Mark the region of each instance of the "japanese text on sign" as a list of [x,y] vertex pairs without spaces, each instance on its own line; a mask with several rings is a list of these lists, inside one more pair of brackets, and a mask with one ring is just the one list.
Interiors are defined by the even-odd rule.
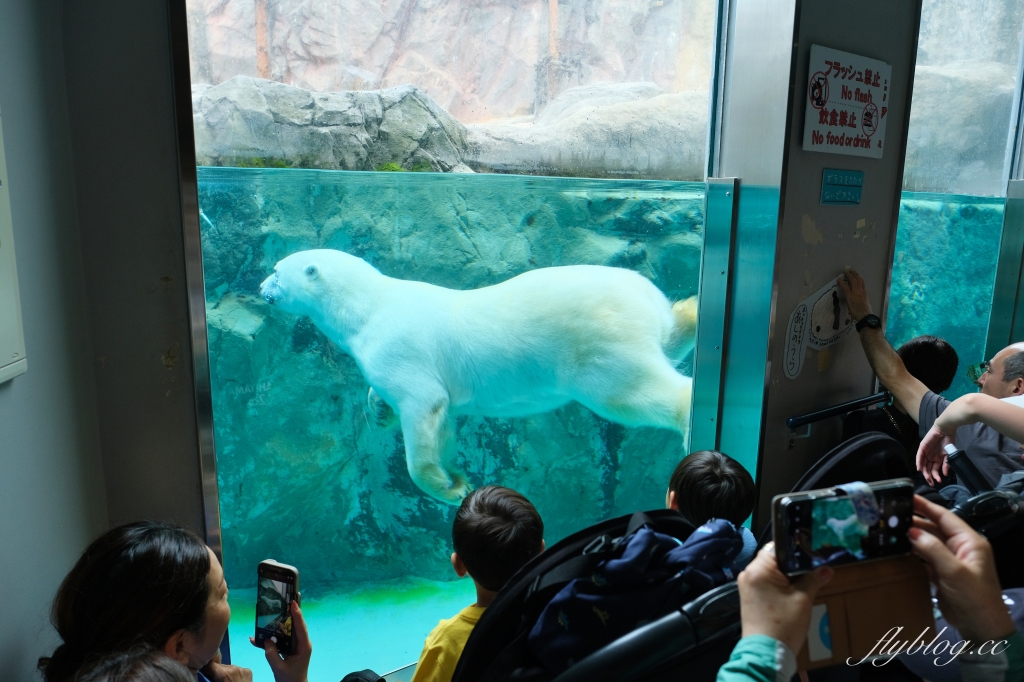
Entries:
[[816,45],[811,46],[803,145],[804,150],[877,158],[882,158],[886,114],[889,107],[891,76],[891,66],[884,62]]

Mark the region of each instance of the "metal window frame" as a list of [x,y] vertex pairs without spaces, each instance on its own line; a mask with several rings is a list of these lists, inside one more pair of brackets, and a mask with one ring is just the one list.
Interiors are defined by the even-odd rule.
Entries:
[[208,332],[206,316],[204,272],[202,258],[196,155],[192,113],[191,72],[187,23],[186,0],[167,0],[174,94],[177,153],[189,314],[191,333],[195,404],[202,488],[204,531],[206,543],[223,562],[223,541],[221,527],[213,414]]
[[691,415],[687,451],[720,449],[723,375],[728,352],[727,345],[735,235],[737,223],[739,178],[709,178],[706,183],[704,239],[702,248],[698,305],[697,342],[694,351]]
[[1018,60],[1017,79],[1008,135],[1002,176],[1005,200],[1004,215],[986,339],[984,359],[989,359],[1009,344],[1024,339],[1024,282],[1020,281],[1024,265],[1021,254],[1024,249],[1024,26],[1022,26]]
[[1024,25],[1021,29],[1021,42],[1019,47],[1016,89],[1010,119],[1011,125],[1009,131],[1006,152],[1004,160],[1003,179],[1004,185],[1009,180],[1015,180],[1024,179]]

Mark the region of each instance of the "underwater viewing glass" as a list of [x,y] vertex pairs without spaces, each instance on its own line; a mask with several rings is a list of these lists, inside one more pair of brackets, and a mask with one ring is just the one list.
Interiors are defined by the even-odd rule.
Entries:
[[[604,519],[662,506],[668,478],[685,451],[705,216],[705,167],[717,9],[715,0],[505,3],[359,0],[187,0],[203,273],[223,562],[233,611],[230,638],[244,643],[253,621],[273,623],[278,599],[252,570],[267,556],[302,568],[304,613],[315,649],[309,679],[339,679],[352,669],[385,672],[416,662],[429,630],[476,600],[474,585],[451,570],[451,529],[458,503],[469,490],[496,483],[529,497],[543,518],[547,545]],[[233,663],[252,668],[255,682],[273,679],[260,650],[233,646]],[[601,381],[581,381],[587,372],[599,371]]]
[[969,366],[966,373],[968,377],[972,382],[976,382],[980,379],[982,375],[989,371],[990,367],[990,363],[986,361],[982,362],[976,363]]
[[[1024,16],[1024,4],[1018,0],[923,0],[903,178],[903,185],[885,328],[887,338],[895,348],[915,337],[929,335],[945,339],[961,358],[985,357],[1006,202],[1005,195],[1010,166],[1006,141],[1019,137],[1016,118]],[[952,385],[942,393],[949,401],[976,390],[975,383],[983,372],[973,368],[955,375]],[[957,99],[939,95],[951,87],[977,108],[968,111]],[[958,134],[944,135],[941,130],[956,129]],[[970,120],[985,122],[977,127],[966,123]]]

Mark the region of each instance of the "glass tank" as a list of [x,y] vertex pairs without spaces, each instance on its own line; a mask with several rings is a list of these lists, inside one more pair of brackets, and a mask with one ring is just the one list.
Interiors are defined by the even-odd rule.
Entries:
[[428,631],[476,599],[471,581],[457,580],[450,561],[454,506],[469,487],[504,484],[529,496],[545,520],[547,544],[607,517],[663,506],[669,474],[685,452],[696,301],[703,234],[705,152],[716,8],[715,0],[671,0],[639,4],[622,0],[538,0],[491,4],[460,0],[188,0],[189,36],[223,556],[231,595],[233,660],[270,682],[262,652],[247,644],[254,624],[256,564],[267,557],[299,567],[315,653],[310,679],[336,679],[367,666],[381,673],[416,661]]
[[958,373],[951,386],[943,394],[950,400],[978,389],[965,375],[967,366],[984,360],[992,302],[1005,203],[1003,198],[931,193],[903,192],[901,202],[886,328],[887,339],[896,347],[914,337],[927,334],[943,338],[953,346],[959,357]]
[[[303,170],[201,168],[199,186],[224,559],[229,585],[248,586],[257,563],[268,556],[299,566],[317,640],[318,662],[385,669],[415,660],[424,635],[433,625],[474,600],[470,582],[452,583],[450,531],[455,508],[413,479],[407,465],[409,434],[405,424],[385,419],[368,399],[370,385],[353,356],[310,318],[264,300],[259,287],[282,258],[311,249],[338,249],[396,279],[430,283],[456,290],[478,290],[542,268],[563,278],[561,286],[574,286],[571,267],[563,273],[554,267],[594,263],[639,274],[671,300],[684,301],[696,294],[702,241],[703,183],[542,178],[507,175],[415,174]],[[521,491],[534,502],[545,521],[549,544],[601,519],[663,505],[669,474],[684,452],[680,429],[628,426],[603,418],[575,401],[554,409],[516,418],[463,413],[452,417],[454,467],[474,486],[499,483]],[[338,657],[318,655],[341,642],[354,613],[374,612],[379,608],[379,642],[347,640],[348,651]],[[245,642],[252,590],[235,590],[237,642]],[[526,332],[479,321],[497,340]],[[612,328],[619,324],[614,310],[593,310]],[[420,319],[412,337],[429,334],[430,318]],[[504,306],[531,305],[530,300],[497,299]],[[475,370],[512,373],[515,364]],[[595,339],[564,337],[563,343],[588,344]],[[361,638],[369,638],[374,629],[363,623]],[[678,369],[689,375],[689,356]]]
[[1015,119],[1020,74],[1024,4],[1016,0],[987,0],[980,2],[955,2],[951,0],[923,0],[922,13],[900,209],[886,327],[888,339],[897,347],[914,336],[929,334],[946,339],[958,353],[960,364],[957,377],[944,395],[951,399],[978,389],[965,376],[966,367],[984,359],[1003,224],[1004,198],[1016,139],[1020,136]]

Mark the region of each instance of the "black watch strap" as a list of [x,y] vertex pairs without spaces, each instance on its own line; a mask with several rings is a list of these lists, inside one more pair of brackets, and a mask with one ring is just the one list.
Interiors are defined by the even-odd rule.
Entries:
[[856,324],[856,331],[859,332],[866,327],[874,329],[878,329],[882,327],[882,322],[880,318],[873,314],[869,314],[860,319]]

